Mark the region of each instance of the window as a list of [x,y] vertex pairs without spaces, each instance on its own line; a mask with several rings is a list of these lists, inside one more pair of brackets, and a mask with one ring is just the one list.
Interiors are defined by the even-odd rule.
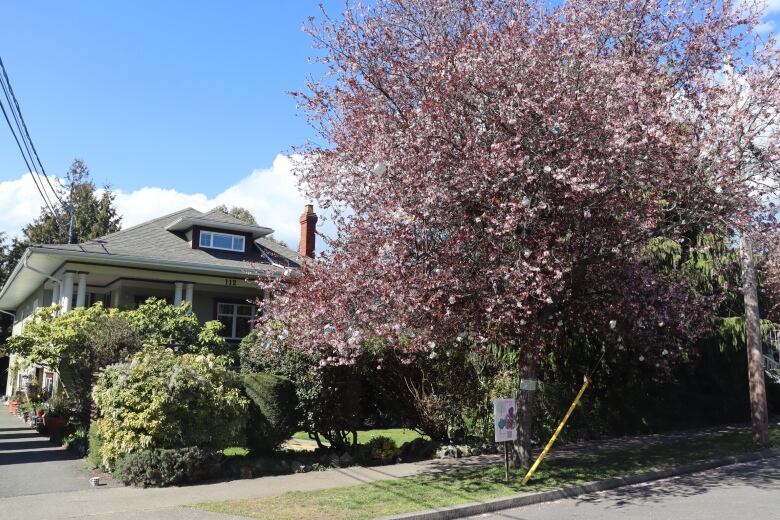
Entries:
[[245,237],[243,236],[207,231],[201,231],[199,243],[200,247],[232,251],[241,252],[245,252]]
[[217,318],[223,325],[222,335],[228,339],[239,340],[248,335],[252,327],[251,321],[255,316],[255,306],[247,304],[235,303],[217,303]]

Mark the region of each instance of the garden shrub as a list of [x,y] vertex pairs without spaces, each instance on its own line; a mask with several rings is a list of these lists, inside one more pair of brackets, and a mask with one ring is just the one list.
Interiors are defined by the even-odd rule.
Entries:
[[99,430],[95,423],[90,425],[87,435],[87,456],[86,458],[88,466],[93,469],[101,469],[103,468],[101,452],[102,440],[100,436]]
[[369,440],[364,446],[365,454],[369,459],[371,461],[385,463],[393,461],[399,457],[401,453],[394,440],[385,436],[377,436]]
[[318,359],[292,348],[283,348],[272,354],[266,340],[258,334],[252,334],[243,341],[240,350],[242,368],[255,372],[262,371],[280,375],[292,381],[296,392],[298,413],[302,429],[312,434],[320,444],[324,438],[334,449],[343,450],[355,443],[357,430],[363,426],[364,413],[361,399],[364,394],[364,386],[359,367],[349,366],[321,366]]
[[160,347],[148,347],[132,357],[130,362],[108,366],[98,380],[92,395],[102,416],[95,423],[103,442],[100,451],[103,465],[110,468],[119,459],[133,452],[157,448],[166,449],[196,446],[207,451],[218,451],[231,446],[244,445],[245,415],[248,402],[241,392],[239,378],[213,355],[176,354],[172,350]]
[[218,475],[218,464],[217,457],[210,453],[197,447],[186,447],[187,448],[141,450],[127,455],[118,460],[115,471],[114,476],[125,484],[146,487],[160,487],[193,483]]
[[287,379],[266,373],[245,373],[243,377],[244,387],[247,395],[250,399],[247,429],[247,438],[249,449],[261,453],[272,451],[285,441],[290,438],[297,428],[298,424],[296,409],[297,403],[295,388],[292,383]]
[[81,425],[79,425],[73,428],[73,431],[63,435],[62,446],[82,457],[87,454],[87,431],[85,427]]
[[416,460],[429,459],[433,457],[439,447],[437,442],[420,437],[404,443],[400,449],[400,453],[404,461],[411,460]]

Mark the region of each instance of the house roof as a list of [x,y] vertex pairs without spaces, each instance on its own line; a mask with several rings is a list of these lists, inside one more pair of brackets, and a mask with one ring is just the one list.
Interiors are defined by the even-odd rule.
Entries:
[[211,249],[193,249],[182,232],[190,227],[175,226],[171,230],[171,224],[185,222],[193,222],[198,225],[228,230],[256,232],[263,238],[274,231],[260,226],[251,226],[217,209],[204,214],[192,208],[187,208],[114,233],[79,244],[50,244],[37,246],[41,249],[110,256],[115,255],[135,257],[146,259],[152,263],[158,261],[219,266],[247,270],[252,263],[256,269],[273,271],[285,267],[298,267],[302,258],[295,252],[283,246],[271,247],[268,239],[255,241],[253,250],[249,253],[242,253]]
[[[305,260],[298,253],[268,238],[273,229],[260,226],[249,225],[217,209],[204,213],[192,208],[188,208],[79,244],[50,244],[34,245],[29,248],[0,292],[0,309],[14,308],[23,299],[45,280],[46,274],[32,275],[37,272],[47,270],[43,266],[53,264],[34,257],[57,257],[57,264],[67,261],[85,261],[118,265],[174,268],[181,271],[208,273],[221,273],[246,276],[249,272],[272,275],[281,273],[289,268],[297,268]],[[212,249],[192,248],[184,232],[194,224],[201,226],[250,233],[255,239],[250,253],[242,253]],[[21,281],[17,275],[28,261],[32,261],[30,268]],[[21,282],[29,291],[21,287],[11,288]],[[32,283],[38,283],[33,287],[28,287]]]

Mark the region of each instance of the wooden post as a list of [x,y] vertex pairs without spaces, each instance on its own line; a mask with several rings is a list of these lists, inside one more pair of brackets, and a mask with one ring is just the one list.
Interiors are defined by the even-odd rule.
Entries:
[[509,482],[509,444],[511,444],[507,441],[503,443],[504,445],[504,456],[505,482]]
[[741,255],[745,317],[746,340],[750,399],[753,443],[764,444],[769,442],[767,404],[765,387],[763,354],[761,344],[760,318],[758,303],[757,284],[753,254],[752,241],[747,235],[743,235],[741,246]]

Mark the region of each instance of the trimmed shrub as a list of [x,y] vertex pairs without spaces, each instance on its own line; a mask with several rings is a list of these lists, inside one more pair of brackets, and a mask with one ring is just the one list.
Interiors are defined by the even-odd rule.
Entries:
[[159,347],[148,347],[135,355],[130,362],[110,366],[101,375],[94,389],[93,395],[102,417],[93,423],[103,441],[100,451],[102,466],[111,468],[117,460],[133,452],[157,448],[164,449],[196,447],[212,452],[244,444],[245,414],[249,401],[241,394],[239,377],[213,356],[188,354],[178,355],[171,350]]
[[283,442],[291,437],[297,428],[298,422],[296,410],[297,402],[295,387],[288,379],[265,373],[244,373],[243,378],[245,390],[250,400],[247,430],[247,439],[249,448],[253,451],[260,453],[271,452]]
[[401,455],[404,461],[411,460],[415,460],[429,459],[433,457],[440,445],[434,441],[421,438],[416,438],[403,444],[400,449]]
[[401,453],[394,440],[385,436],[378,436],[371,439],[364,445],[365,455],[372,461],[376,462],[387,463],[392,461],[399,457]]
[[125,484],[146,487],[161,487],[186,484],[197,482],[219,474],[219,469],[217,457],[197,447],[144,450],[128,454],[117,462],[114,476]]

